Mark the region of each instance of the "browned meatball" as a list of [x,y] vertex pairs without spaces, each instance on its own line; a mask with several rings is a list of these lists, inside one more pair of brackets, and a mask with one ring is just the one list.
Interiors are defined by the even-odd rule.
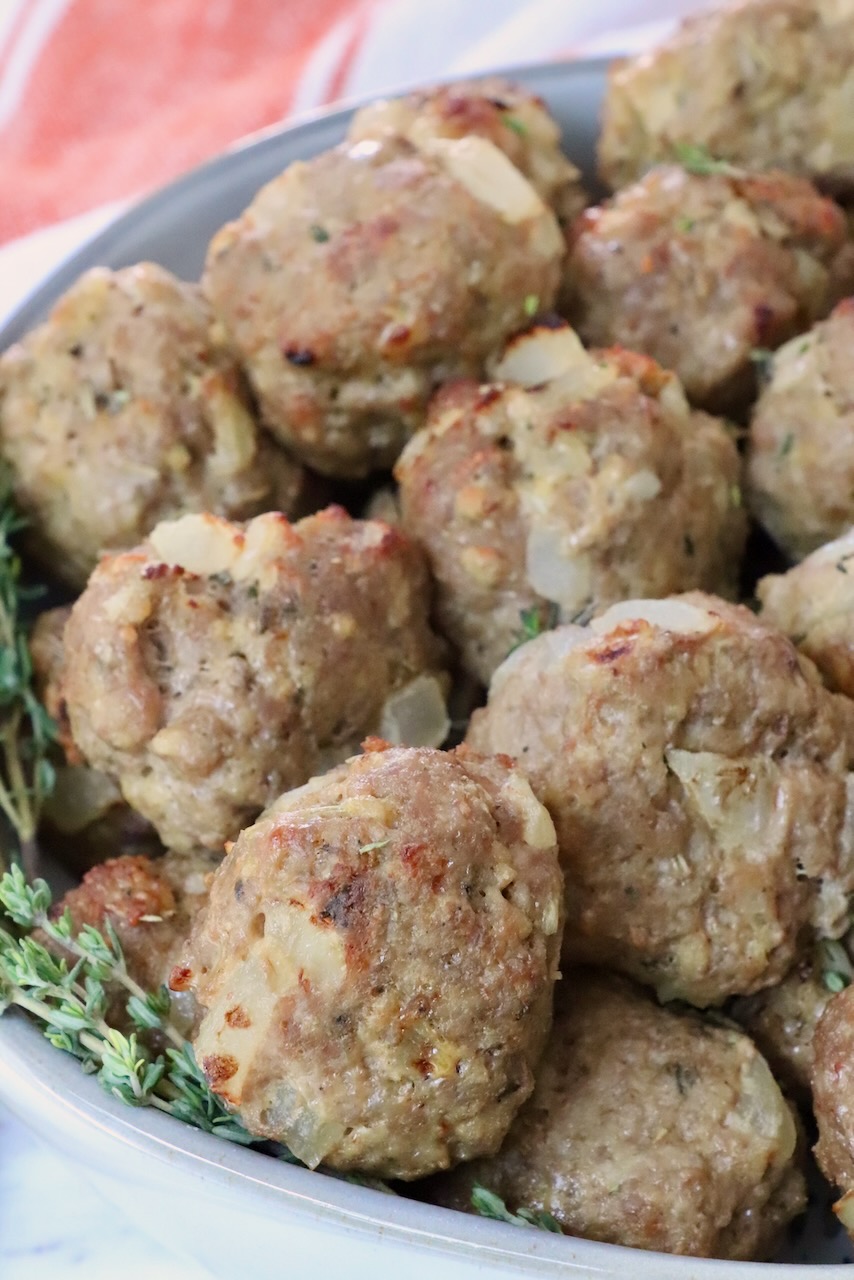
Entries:
[[548,1034],[562,928],[562,888],[552,821],[512,762],[459,752],[391,748],[374,740],[368,753],[280,799],[240,837],[212,884],[209,910],[192,933],[186,964],[173,974],[173,986],[191,987],[205,1012],[193,1047],[213,1089],[234,1105],[251,1133],[283,1141],[305,1163],[410,1180],[497,1149],[519,1107],[533,1089],[533,1072]]
[[506,752],[518,758],[555,821],[567,885],[566,956],[617,968],[655,987],[662,999],[677,997],[705,1006],[779,982],[808,947],[811,930],[838,937],[848,924],[848,896],[854,888],[854,704],[823,689],[815,668],[783,636],[760,623],[749,611],[696,592],[662,601],[633,601],[616,605],[586,628],[563,628],[531,641],[510,658],[493,678],[487,709],[475,712],[467,739],[477,750]]
[[749,502],[755,515],[788,555],[799,560],[829,541],[847,533],[854,520],[854,299],[846,299],[837,306],[830,317],[779,350],[770,364],[767,383],[753,411],[749,439],[747,474]]
[[244,362],[268,427],[297,454],[327,475],[358,476],[393,463],[407,438],[421,423],[433,387],[455,375],[478,375],[487,356],[523,325],[530,309],[551,306],[558,287],[563,246],[557,223],[536,192],[502,152],[483,137],[433,138],[428,151],[401,139],[365,140],[293,165],[261,191],[240,219],[220,230],[210,247],[203,283]]
[[163,850],[152,826],[126,804],[117,783],[105,774],[84,764],[72,738],[62,691],[62,679],[64,652],[63,635],[70,612],[70,605],[43,612],[36,620],[29,641],[36,693],[56,723],[62,754],[54,763],[55,782],[40,811],[39,846],[79,872],[115,856],[117,852],[155,856]]
[[500,1195],[512,1210],[522,1207],[551,1214],[568,1234],[642,1249],[732,1259],[767,1258],[786,1224],[806,1206],[805,1182],[796,1160],[797,1131],[794,1117],[761,1056],[746,1035],[706,1023],[699,1016],[663,1008],[623,979],[575,969],[558,985],[553,1032],[538,1072],[536,1091],[517,1117],[498,1155],[463,1167],[431,1185],[430,1199],[471,1212],[471,1192],[476,1183]]
[[102,561],[73,611],[65,632],[66,662],[63,686],[74,739],[89,764],[117,779],[128,802],[154,824],[169,848],[222,847],[280,793],[352,753],[365,733],[379,730],[413,744],[441,741],[448,728],[437,669],[441,651],[426,622],[429,599],[426,569],[420,552],[400,533],[379,522],[356,522],[336,507],[292,525],[281,515],[260,516],[243,528],[208,515],[157,526],[147,544],[133,552]]
[[756,378],[752,356],[756,348],[774,348],[826,313],[854,281],[846,244],[847,228],[843,213],[832,201],[822,198],[808,181],[781,173],[698,175],[676,165],[657,169],[603,205],[585,212],[573,227],[567,267],[568,313],[586,341],[602,345],[617,343],[648,354],[679,375],[690,400],[713,409],[737,408],[749,398]]
[[854,976],[849,951],[853,940],[849,933],[844,946],[842,941],[821,941],[779,984],[751,996],[737,998],[730,1007],[730,1014],[748,1031],[768,1061],[775,1075],[794,1095],[809,1098],[815,1032],[819,1020],[835,990],[839,990]]
[[563,223],[582,211],[588,202],[579,171],[562,152],[560,128],[541,99],[515,83],[496,76],[415,90],[402,98],[376,100],[355,113],[347,134],[350,142],[394,136],[404,136],[417,147],[428,147],[434,138],[459,139],[473,134],[487,139],[507,155]]
[[260,435],[249,409],[234,359],[225,349],[210,310],[196,286],[183,283],[153,263],[114,272],[99,267],[85,274],[57,303],[48,320],[0,358],[0,453],[12,466],[15,500],[30,521],[30,546],[52,573],[76,587],[84,585],[101,552],[135,547],[159,521],[190,511],[210,511],[238,520],[269,509],[294,512],[302,485],[301,469]]
[[757,595],[762,603],[762,619],[786,633],[803,653],[815,662],[828,686],[854,698],[854,528],[846,534],[809,555],[803,562],[783,574],[766,576],[757,585]]
[[853,103],[850,71],[854,53],[854,3],[850,0],[740,0],[687,19],[672,38],[653,51],[613,66],[609,79],[599,149],[601,175],[615,188],[628,183],[658,161],[670,159],[679,145],[707,148],[713,155],[758,168],[774,165],[821,180],[830,187],[849,190],[854,182],[854,137],[850,125]]
[[87,871],[80,885],[68,891],[52,910],[55,916],[69,910],[75,935],[87,924],[103,931],[106,921],[114,928],[122,946],[129,974],[143,989],[155,991],[168,981],[197,914],[207,903],[210,878],[220,859],[212,853],[194,851],[186,854],[169,853],[155,860],[139,855],[125,855],[107,861]]
[[438,588],[438,620],[470,671],[485,683],[529,627],[583,618],[620,599],[663,595],[693,587],[733,592],[747,526],[740,504],[740,459],[723,422],[690,410],[677,379],[647,358],[618,349],[586,353],[571,329],[539,329],[514,343],[499,368],[520,375],[524,363],[533,385],[459,383],[436,396],[426,428],[412,439],[396,466],[404,527],[426,547]]
[[821,1172],[844,1194],[833,1208],[854,1238],[854,986],[850,986],[830,1001],[818,1024],[813,1045],[814,1058],[812,1073],[813,1104],[820,1138],[814,1150]]

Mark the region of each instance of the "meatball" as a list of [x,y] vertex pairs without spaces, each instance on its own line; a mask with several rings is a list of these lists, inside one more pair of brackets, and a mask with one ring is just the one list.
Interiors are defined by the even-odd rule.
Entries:
[[848,925],[848,896],[854,887],[854,704],[824,689],[814,667],[784,637],[758,622],[749,611],[697,592],[663,601],[633,601],[614,606],[586,628],[561,628],[526,644],[495,673],[487,707],[475,713],[466,739],[479,751],[505,751],[522,761],[534,789],[555,820],[567,887],[566,957],[619,969],[654,987],[662,999],[681,998],[703,1007],[780,982],[807,949],[811,930],[838,937]]
[[818,942],[811,953],[779,984],[751,996],[736,998],[730,1009],[731,1015],[748,1031],[770,1064],[775,1075],[792,1093],[802,1098],[809,1098],[814,1036],[818,1022],[832,996],[835,983],[844,984],[854,975],[848,952],[841,942]]
[[435,138],[419,150],[401,137],[360,141],[294,164],[261,191],[242,217],[221,230],[210,246],[203,283],[243,360],[268,428],[299,456],[325,474],[354,478],[393,464],[407,438],[422,424],[428,398],[436,385],[456,375],[478,376],[486,358],[539,307],[550,308],[556,296],[564,247],[557,223],[533,188],[502,152],[486,139],[470,136],[461,139]]
[[739,408],[750,398],[755,384],[754,351],[777,346],[826,313],[854,282],[844,214],[833,202],[820,196],[808,181],[778,172],[765,174],[729,173],[696,174],[676,165],[658,168],[608,202],[583,214],[572,227],[567,265],[568,314],[586,341],[602,345],[617,343],[648,354],[679,375],[690,400],[715,411]]
[[805,1207],[805,1182],[796,1160],[797,1130],[794,1117],[764,1061],[747,1036],[662,1007],[623,979],[576,969],[558,985],[553,1032],[538,1072],[536,1090],[517,1117],[498,1155],[465,1166],[431,1185],[431,1199],[471,1212],[471,1190],[478,1184],[501,1196],[510,1207],[550,1213],[568,1234],[633,1247],[695,1256],[740,1259],[767,1258],[787,1222]]
[[185,963],[173,973],[172,986],[191,987],[205,1011],[193,1049],[213,1089],[235,1107],[250,1133],[284,1142],[304,1163],[410,1180],[496,1150],[519,1107],[533,1089],[533,1072],[548,1034],[562,928],[562,887],[552,822],[523,777],[507,760],[421,749],[391,749],[375,739],[365,754],[282,798],[240,837],[212,884],[209,910],[193,931]]
[[560,129],[542,100],[519,85],[496,76],[416,90],[401,98],[374,101],[357,111],[347,134],[351,142],[402,135],[416,146],[428,149],[434,138],[460,139],[472,135],[483,137],[506,154],[563,223],[582,211],[588,202],[579,171],[562,152]]
[[799,559],[848,531],[854,523],[854,363],[850,357],[854,343],[854,299],[846,299],[836,307],[830,317],[779,350],[770,364],[767,383],[753,411],[749,439],[747,467],[748,498],[754,514],[789,557]]
[[763,620],[785,632],[792,640],[818,667],[828,687],[854,697],[854,527],[843,536],[815,551],[800,564],[783,574],[765,576],[757,585],[757,594],[762,606]]
[[609,77],[599,149],[600,172],[614,188],[629,183],[658,161],[669,159],[680,146],[707,148],[713,155],[757,168],[773,165],[819,180],[831,189],[849,190],[854,184],[854,136],[849,125],[852,108],[851,64],[854,59],[854,5],[851,0],[742,0],[687,19],[672,38],[653,51],[614,65]]
[[168,982],[172,970],[179,958],[195,917],[206,904],[210,878],[220,860],[212,853],[194,851],[186,854],[169,853],[155,860],[139,855],[124,855],[105,862],[87,872],[80,885],[68,891],[53,909],[54,916],[69,911],[75,935],[87,924],[102,931],[107,921],[113,927],[122,946],[129,975],[143,988],[154,991]]
[[829,1002],[818,1024],[814,1041],[812,1078],[813,1104],[820,1137],[814,1151],[822,1173],[844,1193],[834,1208],[850,1235],[854,1236],[854,1103],[854,986],[849,986]]
[[85,765],[73,741],[61,689],[63,662],[63,633],[71,608],[66,606],[45,611],[37,618],[29,640],[35,691],[57,725],[61,754],[54,760],[55,780],[53,788],[43,803],[40,816],[39,845],[79,872],[114,856],[119,848],[125,853],[155,856],[163,851],[153,827],[124,802],[120,789],[112,778]]
[[518,377],[527,372],[531,386],[457,384],[436,396],[426,428],[411,440],[397,465],[404,527],[425,546],[438,587],[437,609],[440,627],[459,650],[468,670],[485,682],[527,631],[584,617],[622,598],[663,595],[696,586],[727,593],[734,590],[747,525],[740,504],[740,461],[735,445],[721,421],[690,411],[677,379],[648,359],[619,349],[586,353],[570,329],[540,329],[513,343],[499,369]]
[[272,443],[262,440],[248,406],[234,359],[225,349],[210,310],[196,286],[183,283],[153,263],[114,272],[99,268],[89,271],[59,300],[47,321],[0,357],[0,453],[12,467],[15,501],[29,520],[29,547],[55,575],[73,587],[82,587],[102,551],[128,549],[138,544],[159,521],[193,511],[211,511],[237,520],[268,510],[295,511],[302,484],[301,469]]
[[63,687],[74,740],[88,763],[118,780],[127,802],[151,822],[169,848],[222,847],[278,795],[353,752],[364,734],[379,730],[415,745],[440,741],[448,730],[438,669],[442,652],[427,623],[427,572],[420,552],[404,535],[379,522],[358,522],[336,507],[292,525],[277,513],[256,517],[244,529],[212,516],[192,516],[158,526],[141,549],[101,561],[66,625]]

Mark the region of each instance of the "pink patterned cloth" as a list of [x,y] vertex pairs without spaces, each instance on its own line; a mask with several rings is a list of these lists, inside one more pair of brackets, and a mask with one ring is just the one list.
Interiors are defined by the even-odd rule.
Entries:
[[618,30],[617,49],[647,38],[648,27],[629,38],[626,27],[670,20],[702,5],[703,0],[600,0],[593,6],[570,0],[0,0],[0,169],[4,176],[0,215],[0,242],[104,203],[147,191],[224,148],[241,136],[288,115],[348,96],[364,96],[411,83],[518,61],[532,61],[600,47],[606,33]]

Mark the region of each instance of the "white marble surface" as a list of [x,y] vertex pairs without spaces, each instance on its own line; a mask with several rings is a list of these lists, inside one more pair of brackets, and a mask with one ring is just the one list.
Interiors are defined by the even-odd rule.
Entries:
[[0,1277],[4,1280],[64,1280],[79,1276],[91,1280],[211,1280],[210,1273],[197,1264],[168,1253],[125,1220],[81,1177],[79,1171],[56,1155],[5,1110],[0,1107]]

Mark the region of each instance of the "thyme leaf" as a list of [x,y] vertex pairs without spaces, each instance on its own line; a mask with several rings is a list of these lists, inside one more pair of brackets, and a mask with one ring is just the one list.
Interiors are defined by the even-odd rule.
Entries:
[[471,1194],[471,1205],[480,1216],[521,1226],[531,1226],[556,1234],[563,1234],[561,1227],[551,1213],[543,1211],[535,1211],[525,1208],[519,1208],[516,1213],[510,1212],[501,1197],[479,1184],[474,1184]]

